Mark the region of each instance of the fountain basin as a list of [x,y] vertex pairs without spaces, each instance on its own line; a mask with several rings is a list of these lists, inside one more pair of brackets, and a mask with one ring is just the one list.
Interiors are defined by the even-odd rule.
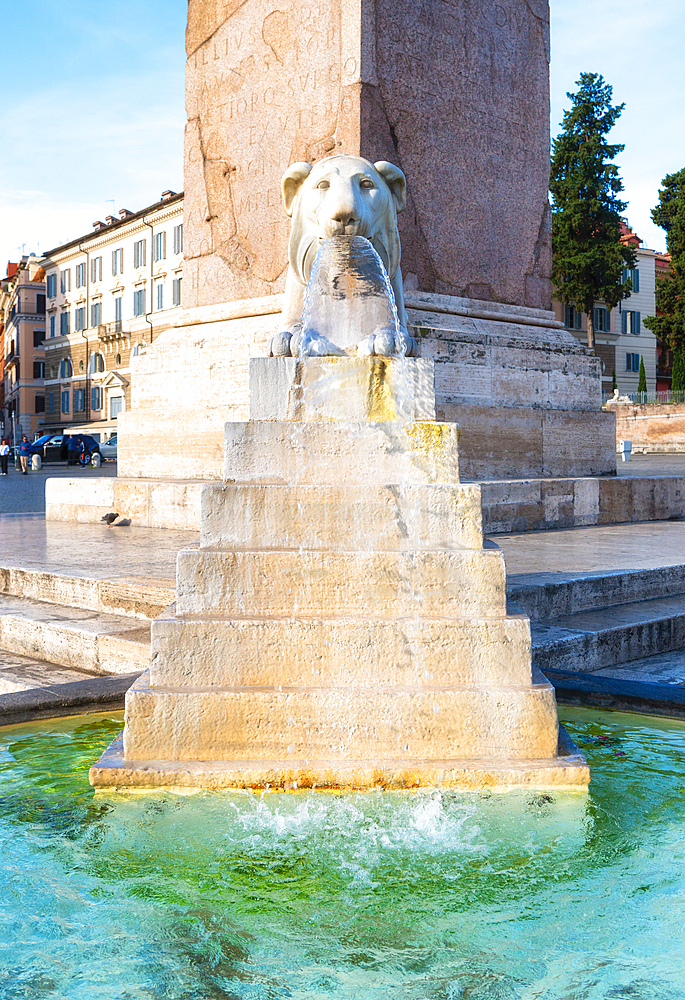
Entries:
[[0,846],[4,861],[0,874],[0,982],[2,995],[107,1000],[148,995],[172,1000],[238,998],[435,998],[570,1000],[577,996],[680,1000],[685,973],[682,943],[685,823],[681,793],[685,775],[685,725],[677,721],[563,708],[562,720],[588,757],[594,774],[589,794],[517,790],[502,794],[421,790],[405,794],[221,793],[121,795],[88,788],[87,769],[123,724],[121,714],[39,722],[0,730]]

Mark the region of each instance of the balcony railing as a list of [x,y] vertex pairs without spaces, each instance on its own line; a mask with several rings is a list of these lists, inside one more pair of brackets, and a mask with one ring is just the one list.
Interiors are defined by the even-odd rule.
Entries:
[[121,320],[117,320],[106,324],[102,324],[95,328],[99,339],[104,340],[119,336],[123,331],[123,324]]
[[[685,403],[685,390],[667,390],[669,391],[650,392],[620,393],[620,401],[630,400],[630,402],[640,405],[647,404],[680,404]],[[612,394],[603,393],[603,404],[612,399]]]

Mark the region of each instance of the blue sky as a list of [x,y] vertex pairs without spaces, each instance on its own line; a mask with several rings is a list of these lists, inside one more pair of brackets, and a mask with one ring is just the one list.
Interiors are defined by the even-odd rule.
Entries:
[[[163,189],[182,190],[183,89],[186,0],[60,0],[59,4],[30,5],[0,0],[0,22],[3,34],[3,58],[0,64],[0,137],[0,266],[28,250],[41,251],[90,231],[92,222],[125,207],[135,211],[157,200]],[[681,3],[638,4],[633,0],[552,0],[552,134],[557,133],[569,91],[582,71],[600,72],[614,88],[615,103],[625,102],[627,107],[612,134],[612,140],[627,144],[618,161],[626,188],[629,221],[648,246],[664,249],[663,232],[652,225],[649,215],[663,174],[685,167],[685,75],[682,70],[683,30]]]

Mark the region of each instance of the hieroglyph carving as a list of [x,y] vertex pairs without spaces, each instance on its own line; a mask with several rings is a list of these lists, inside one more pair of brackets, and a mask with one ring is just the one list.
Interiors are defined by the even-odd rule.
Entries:
[[406,181],[401,169],[383,160],[373,164],[360,157],[342,155],[327,158],[314,165],[302,162],[290,166],[282,178],[282,195],[286,213],[292,218],[289,246],[289,266],[286,282],[281,331],[272,338],[270,352],[272,356],[289,356],[296,353],[331,354],[330,350],[317,343],[295,347],[303,309],[305,288],[316,256],[323,242],[331,236],[360,236],[369,240],[380,257],[390,279],[399,321],[399,335],[390,343],[364,345],[363,354],[381,354],[414,355],[417,343],[408,334],[400,266],[401,248],[396,215],[406,207]]

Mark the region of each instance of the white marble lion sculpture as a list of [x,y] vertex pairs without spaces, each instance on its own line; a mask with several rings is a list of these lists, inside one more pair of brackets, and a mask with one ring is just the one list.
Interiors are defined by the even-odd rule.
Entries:
[[408,334],[400,262],[401,249],[396,216],[406,206],[406,181],[403,172],[389,162],[381,161],[374,164],[360,157],[337,154],[313,165],[303,162],[292,164],[282,177],[282,195],[286,212],[292,219],[289,247],[289,261],[280,331],[272,337],[269,348],[271,356],[326,355],[343,353],[323,338],[300,342],[301,319],[306,286],[317,254],[323,242],[331,236],[341,235],[362,236],[369,240],[381,258],[390,279],[399,320],[399,335],[384,331],[363,340],[356,349],[359,355],[416,355],[416,341]]

